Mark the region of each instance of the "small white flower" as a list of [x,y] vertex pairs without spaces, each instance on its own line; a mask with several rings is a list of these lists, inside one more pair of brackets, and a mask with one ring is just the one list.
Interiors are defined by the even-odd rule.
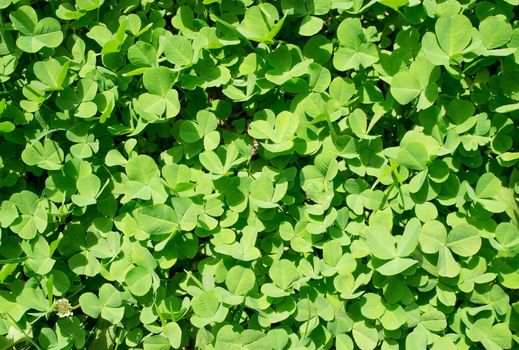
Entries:
[[65,298],[58,299],[55,303],[54,307],[56,311],[58,316],[61,318],[69,317],[73,315],[72,308],[72,306],[69,301]]

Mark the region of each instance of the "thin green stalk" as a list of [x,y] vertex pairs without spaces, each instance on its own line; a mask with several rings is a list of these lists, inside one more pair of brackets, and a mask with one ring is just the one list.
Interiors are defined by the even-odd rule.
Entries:
[[13,325],[22,333],[23,333],[29,342],[38,350],[43,350],[32,338],[32,337],[27,334],[17,323],[8,312],[7,314],[8,318],[12,321]]

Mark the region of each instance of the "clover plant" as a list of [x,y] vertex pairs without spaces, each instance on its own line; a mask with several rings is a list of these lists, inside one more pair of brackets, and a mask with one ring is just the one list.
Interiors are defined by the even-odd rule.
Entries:
[[293,349],[384,350],[519,349],[519,0],[0,0],[0,349],[129,349],[272,350]]

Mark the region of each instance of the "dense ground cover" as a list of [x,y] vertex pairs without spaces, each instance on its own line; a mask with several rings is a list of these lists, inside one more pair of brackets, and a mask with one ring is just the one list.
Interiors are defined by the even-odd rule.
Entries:
[[483,349],[490,350],[519,348],[518,114],[519,110],[519,1],[429,0],[258,0],[0,0],[0,349],[346,349]]

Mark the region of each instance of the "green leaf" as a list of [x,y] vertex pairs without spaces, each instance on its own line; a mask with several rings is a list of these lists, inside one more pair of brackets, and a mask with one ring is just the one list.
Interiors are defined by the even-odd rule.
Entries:
[[25,5],[20,7],[15,11],[9,12],[9,17],[12,22],[14,28],[22,34],[25,35],[32,35],[34,32],[38,22],[38,17],[36,11],[30,6]]
[[446,246],[439,247],[439,252],[437,265],[438,269],[438,274],[441,276],[451,278],[458,276],[460,272],[460,268],[458,263],[455,260],[451,252]]
[[280,29],[285,19],[279,20],[279,14],[273,4],[265,3],[258,5],[247,8],[243,20],[236,29],[238,30],[240,34],[250,40],[258,42],[263,42],[272,41],[275,36]]
[[399,149],[397,157],[397,162],[401,165],[409,169],[418,170],[424,170],[427,166],[429,159],[427,150],[421,143],[415,142],[411,142],[402,147]]
[[21,155],[23,162],[31,166],[37,166],[43,169],[50,170],[58,170],[62,167],[62,163],[64,159],[64,153],[56,141],[45,139],[43,144],[38,141],[33,141],[33,143],[27,145]]
[[162,332],[162,333],[168,340],[170,345],[174,348],[179,348],[181,344],[182,336],[182,331],[179,325],[175,322],[170,322],[164,326]]
[[134,66],[139,67],[154,67],[157,62],[157,53],[154,47],[150,44],[145,42],[140,41],[128,48],[128,59]]
[[384,314],[381,318],[381,322],[385,330],[394,331],[396,330],[406,323],[405,319],[407,315],[403,307],[399,305],[388,305],[386,310]]
[[104,2],[104,0],[76,0],[76,7],[81,10],[84,11],[91,11],[99,8]]
[[495,240],[491,238],[490,242],[497,250],[503,253],[510,252],[510,256],[514,256],[519,249],[519,231],[517,227],[510,223],[500,223],[496,229],[495,236]]
[[136,266],[129,270],[125,277],[125,282],[127,286],[129,291],[133,294],[137,296],[142,296],[146,294],[151,288],[152,282],[152,275],[150,271],[146,268],[142,266]]
[[126,172],[130,180],[138,181],[144,183],[148,183],[152,179],[160,174],[160,172],[156,164],[152,158],[146,155],[139,155],[131,158],[126,164]]
[[100,314],[103,307],[103,306],[99,301],[98,297],[95,294],[91,293],[85,293],[80,296],[79,302],[82,310],[82,311],[89,316],[94,318],[98,318]]
[[447,240],[447,232],[444,226],[441,222],[434,220],[428,222],[423,225],[422,230],[420,234],[419,240],[422,251],[429,254],[433,254],[439,252],[440,248],[444,246]]
[[84,206],[91,205],[96,203],[96,197],[100,189],[101,185],[100,179],[95,175],[91,174],[80,178],[77,183],[77,187],[79,195],[72,195],[72,201],[79,206]]
[[491,199],[495,197],[500,191],[502,187],[501,182],[494,174],[490,173],[484,173],[478,180],[475,191],[477,196],[480,198],[487,198]]
[[193,61],[194,57],[194,53],[191,42],[187,38],[183,36],[174,35],[167,37],[162,37],[161,40],[165,55],[167,60],[172,63],[179,66],[185,66],[190,65]]
[[456,99],[451,101],[447,107],[447,113],[452,119],[456,124],[462,124],[475,114],[475,108],[473,103],[467,100],[460,99]]
[[436,65],[448,65],[450,62],[450,58],[440,47],[437,40],[436,36],[430,32],[426,32],[422,39],[422,48],[427,59],[432,63]]
[[395,241],[393,237],[386,227],[379,224],[371,226],[370,227],[366,236],[368,245],[370,249],[372,255],[380,259],[387,260],[392,259],[397,257],[397,251],[395,245]]
[[353,80],[347,78],[337,77],[331,81],[329,88],[329,93],[332,99],[344,105],[348,101],[355,95],[356,91],[355,85]]
[[100,316],[113,324],[117,324],[122,320],[124,313],[124,307],[122,307],[122,300],[121,293],[114,287],[110,284],[104,283],[99,290],[99,297],[90,292],[81,294],[79,301],[82,311],[86,314],[94,318],[98,318]]
[[369,319],[377,319],[381,317],[384,313],[386,309],[381,297],[377,294],[371,293],[366,293],[360,298],[359,302],[361,307],[360,311],[363,316]]
[[406,5],[408,2],[408,0],[379,0],[378,2],[394,9],[397,9],[401,7]]
[[[172,88],[176,80],[176,75],[169,69],[164,67],[155,68],[149,69],[143,74],[143,82],[146,89],[152,94],[160,96],[165,96]],[[155,113],[160,115],[161,113]]]
[[84,347],[86,338],[86,332],[81,326],[79,319],[76,317],[72,318],[67,318],[58,320],[56,326],[56,332],[60,338],[66,338],[69,342],[73,340],[73,343],[76,348],[80,348]]
[[303,36],[312,36],[316,34],[320,31],[323,26],[323,20],[317,17],[311,16],[308,16],[304,17],[299,28],[299,34]]
[[499,15],[495,16],[491,16],[487,17],[482,21],[480,22],[479,29],[483,43],[487,49],[492,49],[503,46],[509,42],[511,38],[512,34],[512,27],[507,21],[505,15]]
[[174,210],[170,207],[164,204],[157,204],[150,206],[137,208],[133,213],[133,215],[139,226],[143,231],[152,236],[157,235],[169,235],[175,233],[178,228],[178,219]]
[[191,304],[194,313],[199,316],[205,318],[210,318],[215,316],[219,306],[219,302],[217,298],[213,292],[209,291],[203,291],[200,295],[193,297]]
[[376,268],[379,273],[385,276],[393,276],[401,273],[409,268],[414,265],[418,263],[415,259],[397,257],[393,259]]
[[350,47],[354,48],[359,46],[366,41],[366,39],[360,20],[357,18],[347,18],[342,21],[339,25],[337,29],[337,37],[341,45],[346,47]]
[[225,174],[225,170],[224,166],[222,162],[216,153],[212,151],[205,151],[199,155],[199,158],[202,165],[213,174],[221,175]]
[[221,1],[87,0],[47,1],[4,0],[0,2],[0,348],[83,349],[273,349],[504,349],[517,347],[519,270],[517,113],[519,109],[519,56],[518,1],[338,0]]
[[418,219],[412,218],[406,225],[403,234],[398,242],[397,247],[397,255],[400,257],[405,257],[411,255],[415,250],[418,244],[421,231],[422,227]]
[[158,117],[163,115],[166,109],[166,101],[162,96],[154,95],[149,93],[145,93],[140,95],[137,101],[136,107],[140,109],[146,113],[152,114],[153,116]]
[[285,290],[289,288],[293,282],[299,278],[298,273],[296,267],[294,263],[290,261],[285,259],[281,259],[274,262],[271,266],[269,270],[269,275],[272,280],[276,285]]
[[514,111],[519,110],[519,103],[515,103],[513,104],[503,105],[499,107],[498,107],[494,110],[498,113],[509,113]]
[[469,19],[463,15],[455,14],[457,15],[448,15],[442,16],[436,21],[435,28],[436,35],[440,46],[447,55],[451,57],[460,53],[468,46],[472,39],[472,25]]
[[354,345],[352,339],[347,335],[343,333],[336,335],[335,341],[335,345],[336,349],[341,350],[350,350],[354,348]]
[[336,51],[334,55],[333,64],[336,69],[340,71],[345,71],[351,69],[357,70],[360,66],[367,67],[371,66],[378,61],[378,52],[376,46],[370,43],[364,43],[359,46],[355,49],[347,47],[341,47]]
[[419,82],[413,73],[409,71],[401,71],[392,78],[391,83],[391,93],[397,102],[403,105],[407,104],[417,98],[422,91],[423,90]]
[[341,245],[337,242],[332,240],[327,242],[323,245],[323,259],[328,265],[332,266],[336,266],[339,262],[343,255],[343,251]]
[[348,123],[353,132],[359,137],[362,138],[366,136],[367,128],[367,119],[365,114],[362,110],[358,109],[354,110],[348,117]]
[[30,53],[34,53],[45,47],[54,48],[58,47],[64,39],[59,22],[55,18],[46,17],[39,21],[30,35],[25,35],[18,37],[16,44],[21,50]]
[[486,318],[482,318],[475,321],[467,330],[467,335],[473,342],[480,342],[487,350],[508,349],[512,348],[512,334],[506,324],[502,323],[492,325],[492,319]]
[[305,57],[312,59],[315,63],[322,64],[326,63],[331,58],[332,54],[332,43],[325,37],[321,35],[317,34],[318,35],[311,36],[306,42],[303,48],[303,52]]
[[368,325],[365,321],[361,322],[356,322],[353,327],[352,334],[356,345],[362,350],[371,350],[375,349],[378,343],[378,333],[376,329],[372,326]]
[[15,126],[12,122],[8,121],[3,121],[1,122],[0,123],[0,133],[9,133],[15,130],[16,127]]
[[452,251],[458,255],[466,257],[472,256],[476,254],[479,250],[481,246],[481,238],[477,229],[470,225],[466,224],[462,224],[456,226],[451,230],[447,236],[447,245]]
[[422,314],[420,317],[420,323],[426,328],[431,331],[435,331],[435,332],[443,330],[447,325],[446,319],[444,314],[437,310],[432,310]]
[[250,269],[238,265],[232,267],[228,272],[226,278],[225,283],[229,291],[235,295],[244,295],[248,293],[254,287],[255,283],[255,277],[254,272]]

